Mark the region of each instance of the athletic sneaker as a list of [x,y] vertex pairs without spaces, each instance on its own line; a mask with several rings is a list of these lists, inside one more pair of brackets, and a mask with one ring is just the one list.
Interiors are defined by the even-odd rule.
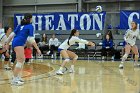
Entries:
[[11,61],[10,66],[13,66],[15,64],[12,62]]
[[103,56],[102,59],[103,60],[106,58]]
[[21,81],[17,79],[13,79],[11,83],[11,84],[16,86],[20,86],[24,84],[24,82],[21,82]]
[[55,73],[58,75],[63,75],[63,72],[60,70],[59,70]]
[[24,81],[21,77],[17,77],[17,81],[18,80],[22,82],[24,82]]
[[54,57],[52,53],[51,57],[53,60]]
[[134,67],[140,67],[140,64],[134,62]]
[[123,64],[120,64],[119,67],[121,69],[123,69]]
[[74,73],[75,72],[74,69],[70,68],[69,71],[69,73]]
[[5,66],[4,69],[7,70],[12,70],[12,68],[8,66]]

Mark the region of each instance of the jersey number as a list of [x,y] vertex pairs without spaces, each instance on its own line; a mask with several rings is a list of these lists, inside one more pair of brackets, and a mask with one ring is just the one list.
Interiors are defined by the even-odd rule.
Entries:
[[23,30],[24,26],[21,26],[20,30]]

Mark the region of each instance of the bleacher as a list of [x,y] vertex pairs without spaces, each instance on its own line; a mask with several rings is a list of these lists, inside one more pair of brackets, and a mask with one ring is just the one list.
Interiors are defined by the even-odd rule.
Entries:
[[[90,47],[89,45],[87,49],[75,49],[79,46],[75,45],[71,46],[70,49],[71,50],[73,51],[82,59],[92,58],[97,59],[101,59],[101,52],[100,50],[102,49],[102,45],[98,44],[101,43],[104,37],[104,35],[103,31],[97,30],[93,31],[87,30],[89,31],[80,31],[79,30],[80,34],[79,38],[85,39],[90,41],[95,42],[96,46],[94,47]],[[70,31],[37,31],[35,32],[40,34],[35,36],[37,37],[35,38],[40,38],[41,40],[41,35],[39,35],[45,33],[47,34],[48,42],[49,40],[51,36],[51,35],[55,33],[56,35],[56,36],[61,43],[66,39],[69,37],[70,33]],[[125,32],[126,31],[122,31],[121,34],[122,35],[114,34],[113,32],[114,44],[114,49],[117,50],[121,50],[122,48],[121,44],[120,46],[119,44],[124,41],[123,39]],[[137,40],[137,44],[140,49],[140,44],[139,40]],[[99,37],[96,36],[97,33],[101,33],[102,35]],[[46,54],[45,52],[44,56],[49,56]],[[58,56],[60,55],[58,54],[57,54]],[[50,57],[46,57],[48,58]]]

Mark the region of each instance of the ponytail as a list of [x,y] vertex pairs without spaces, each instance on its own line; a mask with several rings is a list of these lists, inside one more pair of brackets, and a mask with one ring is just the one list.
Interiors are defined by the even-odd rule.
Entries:
[[21,24],[22,25],[27,25],[31,23],[30,20],[32,17],[32,15],[30,14],[24,14],[24,19],[22,19]]
[[70,45],[69,40],[70,40],[73,35],[74,37],[74,33],[75,34],[77,30],[75,29],[74,28],[71,32],[70,36],[69,36],[67,44]]

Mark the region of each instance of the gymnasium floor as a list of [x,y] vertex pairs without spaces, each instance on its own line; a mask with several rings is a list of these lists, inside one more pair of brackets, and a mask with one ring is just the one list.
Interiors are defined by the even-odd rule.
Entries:
[[[9,82],[12,76],[12,72],[10,71],[6,71],[2,69],[0,69],[0,93],[140,93],[140,68],[134,68],[132,62],[129,62],[125,63],[125,67],[124,70],[120,70],[119,71],[118,66],[120,62],[102,62],[96,61],[80,60],[76,63],[75,68],[76,73],[68,73],[68,68],[70,64],[67,65],[65,69],[65,74],[62,76],[55,75],[55,71],[59,68],[61,61],[47,60],[43,60],[43,62],[40,61],[42,60],[35,60],[30,64],[25,64],[23,72],[23,76],[22,76],[26,83],[22,86],[11,86]],[[0,67],[2,67],[2,63],[0,63]]]

